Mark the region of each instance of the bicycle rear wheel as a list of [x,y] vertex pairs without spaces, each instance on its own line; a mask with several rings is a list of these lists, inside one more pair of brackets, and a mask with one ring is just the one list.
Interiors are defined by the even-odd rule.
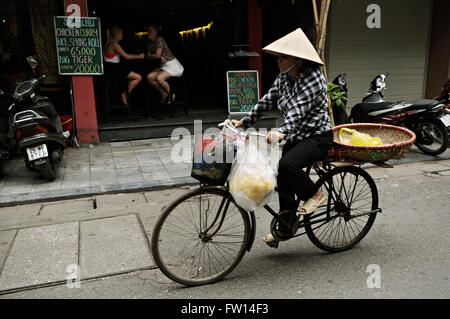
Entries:
[[367,172],[358,167],[351,166],[334,169],[327,173],[317,182],[320,186],[323,193],[327,194],[328,198],[327,202],[318,208],[313,214],[304,216],[305,226],[305,230],[309,238],[315,246],[323,250],[333,252],[337,252],[349,249],[358,243],[369,231],[375,220],[378,207],[378,192],[374,181]]
[[157,222],[154,229],[151,242],[154,259],[161,271],[168,277],[174,281],[184,285],[199,285],[212,283],[221,279],[231,272],[239,263],[246,251],[250,230],[250,223],[246,212],[236,204],[228,191],[215,188],[198,188],[184,195],[167,207]]

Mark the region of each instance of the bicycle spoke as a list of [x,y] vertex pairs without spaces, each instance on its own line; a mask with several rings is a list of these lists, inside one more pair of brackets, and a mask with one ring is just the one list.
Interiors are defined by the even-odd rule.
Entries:
[[[187,267],[186,270],[189,278],[192,278],[191,273],[192,269],[196,268],[195,266],[194,268],[195,261],[198,254],[198,246],[200,246],[200,242],[195,246],[194,255],[192,258],[191,264],[190,262],[191,267]],[[183,263],[179,266],[183,267],[184,264]]]

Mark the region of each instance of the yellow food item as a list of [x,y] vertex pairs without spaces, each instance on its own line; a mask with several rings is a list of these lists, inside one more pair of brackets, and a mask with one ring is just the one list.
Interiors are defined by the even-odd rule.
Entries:
[[346,128],[342,128],[339,132],[339,137],[341,142],[345,144],[357,146],[374,146],[381,145],[382,143],[380,138],[378,137],[373,137],[368,134],[358,132],[357,130]]
[[254,173],[246,172],[237,172],[230,181],[230,189],[231,193],[236,192],[242,192],[249,199],[256,203],[260,203],[264,198],[267,194],[274,190],[275,184],[273,179],[263,174]]

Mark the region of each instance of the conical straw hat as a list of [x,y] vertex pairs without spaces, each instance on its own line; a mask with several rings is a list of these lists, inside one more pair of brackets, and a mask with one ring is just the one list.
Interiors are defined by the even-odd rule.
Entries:
[[309,40],[302,30],[299,28],[294,31],[270,44],[262,49],[262,50],[276,55],[280,54],[292,56],[312,61],[318,63],[322,65],[324,64],[317,53],[314,47]]

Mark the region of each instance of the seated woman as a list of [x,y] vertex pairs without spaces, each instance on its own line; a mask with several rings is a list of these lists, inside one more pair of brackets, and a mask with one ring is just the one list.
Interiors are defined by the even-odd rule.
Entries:
[[[128,81],[128,94],[140,83],[142,79],[141,75],[132,71],[125,65],[120,62],[120,56],[127,60],[134,59],[142,59],[146,56],[142,54],[137,55],[133,54],[129,54],[124,51],[119,43],[123,38],[123,31],[121,27],[117,26],[114,26],[106,31],[107,37],[107,42],[104,48],[104,53],[105,71],[114,73],[119,78],[126,78]],[[128,105],[126,90],[121,93],[122,101],[125,105]]]
[[147,79],[152,86],[160,93],[162,98],[161,102],[166,104],[170,103],[174,100],[175,96],[174,94],[169,97],[170,87],[166,80],[172,77],[178,77],[182,76],[184,69],[180,62],[175,58],[164,39],[159,34],[159,28],[155,25],[150,25],[148,28],[148,40],[149,38],[147,57],[156,59],[161,58],[161,64],[159,68],[157,68],[147,75]]

